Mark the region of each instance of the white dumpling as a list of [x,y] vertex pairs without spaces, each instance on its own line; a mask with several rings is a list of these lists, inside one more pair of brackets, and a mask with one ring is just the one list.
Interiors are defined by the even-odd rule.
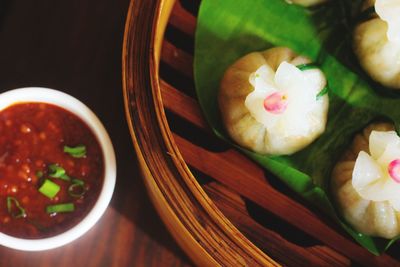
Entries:
[[307,7],[317,5],[325,2],[328,0],[287,0],[287,2],[292,3],[303,6]]
[[326,86],[326,80],[324,75],[319,69],[315,68],[302,71],[295,66],[303,64],[310,63],[309,59],[297,55],[288,48],[278,47],[261,52],[253,52],[241,58],[227,69],[222,80],[218,99],[224,125],[231,138],[240,145],[256,152],[263,154],[278,155],[291,154],[300,150],[308,145],[324,132],[327,119],[329,100],[327,94],[316,97]]
[[355,53],[359,60],[361,65],[370,76],[376,81],[387,87],[395,89],[400,89],[400,15],[400,0],[367,0],[364,4],[363,10],[375,6],[376,16],[360,23],[355,27],[353,43]]
[[351,147],[333,169],[332,176],[332,191],[344,217],[356,230],[364,234],[386,238],[392,238],[400,234],[400,138],[393,130],[393,126],[385,123],[380,123],[371,125],[364,130],[362,134],[357,135]]

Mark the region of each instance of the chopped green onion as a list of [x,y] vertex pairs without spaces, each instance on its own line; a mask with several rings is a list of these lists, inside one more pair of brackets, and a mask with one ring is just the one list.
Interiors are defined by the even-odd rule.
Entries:
[[84,181],[79,179],[73,179],[72,182],[74,184],[84,185]]
[[56,164],[52,164],[48,166],[48,167],[51,172],[49,175],[53,177],[56,177],[57,178],[65,174],[65,169],[64,169]]
[[39,189],[39,192],[51,199],[55,197],[60,190],[60,186],[57,184],[48,179],[47,178]]
[[304,64],[301,64],[296,66],[299,70],[303,71],[313,69],[318,69],[318,66],[316,64],[312,63],[308,63]]
[[70,181],[72,179],[66,174],[62,175],[59,177],[59,178],[66,181]]
[[63,203],[65,204],[60,204],[50,205],[46,207],[46,212],[49,213],[55,213],[70,212],[74,211],[75,207],[73,203]]
[[329,88],[327,84],[317,95],[316,98],[318,100],[323,96],[329,92]]
[[38,178],[42,178],[44,174],[43,173],[42,171],[38,171],[37,170],[36,175]]
[[70,181],[71,178],[66,174],[63,175],[58,178],[62,178],[61,179],[66,181]]
[[86,156],[86,146],[84,145],[79,145],[75,147],[64,146],[64,152],[69,154],[70,155],[75,158],[81,158]]
[[[7,207],[8,211],[11,215],[12,217],[17,218],[21,218],[26,217],[26,213],[24,208],[22,208],[17,199],[13,197],[7,197]],[[15,207],[18,211],[17,213],[12,211],[15,209],[12,207]]]
[[78,198],[84,195],[85,194],[84,181],[78,179],[74,179],[73,178],[72,183],[68,188],[68,193],[70,196]]
[[66,173],[65,169],[61,167],[56,164],[52,164],[48,166],[49,170],[50,171],[49,176],[53,178],[58,178],[66,181],[70,181],[71,179]]

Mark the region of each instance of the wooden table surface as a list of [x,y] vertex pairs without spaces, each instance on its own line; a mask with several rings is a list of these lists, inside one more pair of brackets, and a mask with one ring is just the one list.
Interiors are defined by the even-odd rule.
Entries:
[[73,267],[144,266],[187,266],[191,263],[169,234],[155,211],[147,195],[137,164],[125,118],[122,92],[121,57],[124,26],[129,0],[76,0],[62,1],[44,0],[38,1],[0,0],[0,92],[20,87],[39,86],[52,88],[64,91],[76,97],[88,105],[98,116],[108,130],[116,151],[118,165],[117,184],[110,206],[99,222],[84,236],[64,247],[42,252],[23,252],[0,247],[0,266],[29,267],[42,266]]

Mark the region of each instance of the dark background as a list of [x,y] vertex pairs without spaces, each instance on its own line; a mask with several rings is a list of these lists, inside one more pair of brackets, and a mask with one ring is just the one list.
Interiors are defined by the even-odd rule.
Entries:
[[117,184],[111,204],[102,218],[87,234],[70,244],[60,248],[43,252],[23,252],[0,247],[0,266],[30,267],[39,266],[75,267],[86,266],[180,266],[190,264],[188,259],[178,247],[161,222],[148,197],[141,177],[139,173],[134,151],[126,122],[123,104],[121,64],[122,45],[125,20],[129,4],[129,0],[72,0],[64,1],[44,0],[40,1],[0,0],[0,92],[21,87],[39,86],[61,90],[81,100],[93,110],[104,124],[110,135],[116,151],[118,165]]

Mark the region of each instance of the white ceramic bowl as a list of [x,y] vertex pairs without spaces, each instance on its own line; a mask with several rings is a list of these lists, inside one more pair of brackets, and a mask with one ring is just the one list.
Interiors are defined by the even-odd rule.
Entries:
[[63,108],[73,113],[83,120],[90,128],[98,140],[103,152],[105,165],[104,180],[100,194],[92,209],[78,224],[62,233],[51,237],[39,239],[25,239],[13,237],[0,232],[0,245],[20,250],[33,251],[40,251],[55,248],[66,244],[76,239],[81,236],[91,228],[100,218],[107,208],[112,196],[114,190],[116,179],[116,164],[115,153],[109,135],[100,121],[92,111],[85,105],[74,97],[59,91],[45,88],[29,87],[8,91],[0,94],[0,110],[17,103],[22,102],[39,102],[53,104]]

